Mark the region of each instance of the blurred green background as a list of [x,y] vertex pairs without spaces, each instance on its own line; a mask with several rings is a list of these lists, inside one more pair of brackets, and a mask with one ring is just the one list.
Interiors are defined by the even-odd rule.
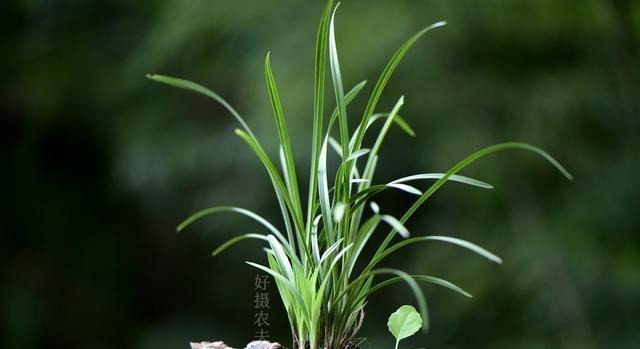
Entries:
[[[273,156],[276,151],[276,134],[262,73],[263,58],[269,49],[290,129],[294,131],[299,173],[306,173],[311,126],[314,37],[323,1],[189,0],[88,1],[70,0],[4,0],[0,6],[0,46],[3,58],[0,103],[0,138],[2,206],[0,224],[0,344],[1,348],[130,349],[187,348],[187,341],[221,339],[240,348],[254,336],[253,279],[255,272],[243,261],[263,261],[260,244],[249,242],[235,247],[219,258],[210,258],[211,249],[235,234],[258,231],[257,225],[232,215],[206,218],[181,235],[173,233],[177,223],[195,210],[224,203],[252,209],[280,225],[276,204],[266,175],[246,145],[232,133],[237,124],[221,107],[199,96],[146,81],[145,73],[164,73],[196,80],[225,96],[246,118]],[[490,156],[463,173],[494,184],[492,192],[453,184],[438,192],[408,225],[414,234],[450,234],[477,242],[504,257],[504,266],[493,265],[464,251],[441,244],[415,246],[387,261],[387,265],[448,278],[475,294],[471,301],[435,286],[425,286],[432,317],[432,330],[404,343],[405,348],[570,349],[637,348],[640,341],[640,218],[640,187],[636,182],[640,163],[640,2],[632,0],[483,0],[345,0],[338,14],[337,37],[346,86],[368,79],[367,95],[386,61],[405,38],[426,25],[445,19],[450,24],[421,40],[401,64],[380,103],[380,111],[389,110],[400,95],[407,96],[403,114],[419,135],[413,139],[394,128],[380,157],[379,181],[422,172],[440,172],[479,147],[507,140],[519,140],[542,146],[566,165],[576,178],[570,183],[538,157],[519,151]],[[361,349],[392,348],[392,337],[386,330],[386,317],[401,304],[415,302],[404,284],[386,289],[369,300]],[[285,314],[275,301],[271,313],[271,338],[290,344]],[[410,203],[410,198],[394,192],[378,200],[385,210],[396,212]],[[352,117],[361,113],[366,95],[353,102]]]

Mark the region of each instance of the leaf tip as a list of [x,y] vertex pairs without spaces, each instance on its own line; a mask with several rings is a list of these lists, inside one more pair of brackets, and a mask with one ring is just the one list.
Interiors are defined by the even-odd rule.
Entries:
[[446,26],[448,23],[445,21],[441,21],[434,23],[432,26],[432,28],[436,28]]
[[270,69],[270,57],[271,51],[267,51],[265,58],[265,69]]
[[564,172],[565,177],[570,181],[573,181],[574,180],[574,176],[566,170]]
[[375,213],[373,214],[379,214],[380,210],[380,208],[378,204],[372,201],[370,203],[371,210]]
[[345,212],[346,206],[343,202],[338,202],[335,206],[333,210],[333,217],[336,222],[338,222],[342,221]]

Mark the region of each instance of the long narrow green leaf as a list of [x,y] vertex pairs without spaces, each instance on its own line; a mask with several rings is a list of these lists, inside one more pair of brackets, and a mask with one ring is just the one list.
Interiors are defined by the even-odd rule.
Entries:
[[357,239],[356,244],[356,250],[349,258],[347,273],[347,279],[351,276],[356,263],[360,255],[366,244],[377,227],[381,219],[379,215],[375,211],[375,214],[366,221],[364,223],[360,228],[356,235]]
[[[376,185],[370,186],[366,189],[360,191],[351,197],[352,208],[358,208],[377,194],[389,188],[400,189],[410,189],[405,191],[416,194],[420,191],[418,189],[400,188],[395,184],[424,179],[438,179],[442,178],[447,174],[441,173],[424,173],[426,174],[421,174],[404,177],[393,181],[383,185]],[[493,186],[482,181],[468,177],[457,175],[452,175],[446,180],[492,190]],[[368,180],[364,180],[361,182],[368,182]]]
[[[351,191],[350,182],[352,160],[350,160],[349,137],[345,96],[337,50],[335,36],[335,15],[340,3],[334,8],[329,27],[329,59],[338,115],[340,137],[342,148],[342,165],[343,171],[338,171],[335,188],[335,195],[338,201],[347,202]],[[349,223],[344,224],[341,220],[337,222],[337,230],[348,239],[348,232]],[[346,204],[344,214],[349,216],[349,206]],[[342,178],[339,178],[340,174],[342,174]]]
[[[407,122],[407,121],[399,115],[396,115],[392,122],[396,123],[405,133],[412,137],[415,137],[415,132]],[[388,115],[382,114],[373,114],[369,121],[369,124],[367,125],[367,129],[373,125],[375,121],[376,121],[383,118]]]
[[330,199],[329,198],[329,194],[327,170],[327,145],[328,141],[326,137],[321,149],[320,158],[318,169],[318,188],[320,205],[324,227],[332,240],[334,236],[333,229],[333,222]]
[[[393,118],[393,122],[411,137],[415,137],[415,132],[405,120],[401,116],[396,114],[397,115]],[[372,115],[366,128],[365,134],[376,121],[388,118],[389,114],[387,113],[377,113]],[[351,137],[349,145],[351,149],[353,149],[360,126],[358,126]]]
[[293,295],[302,311],[308,318],[309,312],[305,302],[295,286],[292,282],[281,274],[277,272],[272,269],[259,264],[247,261],[246,263],[249,265],[259,269],[274,277],[277,280],[282,283],[286,286],[288,291]]
[[260,234],[253,234],[249,233],[251,234],[246,234],[240,235],[229,240],[224,243],[213,251],[212,254],[213,256],[217,256],[228,248],[237,243],[244,240],[251,239],[257,239],[267,241],[269,241],[267,237],[267,236]]
[[[404,183],[410,181],[426,179],[438,179],[442,178],[447,174],[443,173],[427,173],[423,174],[420,174],[408,176],[400,178],[386,184],[391,184]],[[457,175],[453,175],[448,178],[449,182],[450,181],[458,182],[487,189],[493,189],[494,187],[487,183],[468,177]]]
[[385,257],[401,248],[414,243],[429,241],[441,241],[454,244],[467,249],[497,263],[502,263],[502,260],[496,255],[481,247],[467,241],[455,238],[440,236],[423,236],[406,239],[390,247],[383,250],[378,249],[371,261],[369,263],[364,269],[358,278],[357,278],[350,284],[350,288],[366,288],[362,285],[367,279],[373,269]]
[[[284,114],[270,64],[270,54],[268,53],[265,59],[265,74],[271,103],[277,126],[281,146],[284,154],[286,169],[285,176],[290,184],[289,192],[296,210],[293,214],[298,215],[301,219],[302,215],[302,211],[293,154],[289,135],[286,124]],[[299,232],[304,234],[304,231]]]
[[226,212],[233,212],[244,215],[256,221],[265,227],[280,240],[283,244],[288,245],[287,240],[281,232],[265,219],[259,215],[249,210],[237,207],[227,206],[215,206],[196,212],[179,224],[176,230],[180,232],[194,222],[204,217],[215,213]]
[[[359,83],[350,90],[345,96],[345,106],[348,106],[357,96],[362,90],[365,86],[368,81],[364,80]],[[335,122],[338,117],[338,107],[336,106],[333,111],[330,118],[327,129],[326,134],[331,134],[332,128]]]
[[[339,284],[339,279],[335,276],[336,271],[335,268],[336,264],[340,261],[343,256],[346,255],[353,246],[353,243],[350,243],[341,250],[334,258],[329,266],[325,271],[325,275],[335,275],[331,278],[328,277],[324,279],[320,289],[324,290],[324,289],[331,279],[335,284]],[[340,291],[338,288],[334,288],[332,293],[336,294]]]
[[[371,272],[373,274],[395,274],[408,284],[415,296],[419,311],[423,319],[423,330],[426,331],[429,327],[429,321],[428,310],[425,296],[421,289],[413,277],[407,273],[403,271],[397,269],[389,268],[380,268],[382,269],[377,269]],[[364,300],[364,298],[361,298],[358,303]]]
[[[407,221],[427,199],[441,187],[454,175],[459,172],[467,166],[481,158],[490,154],[504,150],[517,149],[525,150],[533,152],[541,156],[554,166],[560,172],[568,179],[572,180],[573,176],[556,160],[543,150],[537,147],[525,143],[515,142],[505,142],[486,147],[473,153],[462,160],[455,165],[441,178],[431,185],[427,191],[419,198],[414,203],[405,213],[400,220],[403,223]],[[396,232],[395,230],[391,230],[376,252],[376,255],[383,253],[393,238]]]
[[338,241],[328,248],[327,249],[323,254],[319,261],[318,266],[320,266],[331,254],[332,253],[340,247],[340,245],[343,241],[343,239],[339,239]]
[[342,145],[343,163],[349,158],[350,152],[348,148],[349,136],[345,98],[344,90],[339,63],[335,38],[335,15],[340,3],[334,9],[329,27],[329,59],[333,83],[338,113],[338,117],[341,140]]
[[[154,75],[150,74],[146,76],[152,80],[175,87],[199,93],[215,100],[228,110],[236,119],[241,124],[254,146],[260,153],[264,153],[257,139],[250,128],[245,121],[233,107],[225,100],[217,94],[203,86],[187,80],[163,75]],[[283,217],[287,230],[287,234],[290,240],[292,239],[293,235],[287,212],[287,208],[277,184],[279,176],[271,171],[269,171],[270,176],[273,183],[275,192],[282,211]]]
[[[242,130],[236,129],[235,133],[245,141],[258,157],[270,176],[276,190],[276,194],[279,195],[289,209],[295,226],[301,232],[304,228],[304,224],[300,215],[294,204],[275,166],[268,156],[260,146],[256,144],[252,138]],[[290,241],[293,239],[291,236]]]
[[[297,319],[296,312],[293,311],[292,306],[296,300],[288,289],[285,283],[275,277],[274,279],[285,308],[288,314],[289,319],[295,323],[296,319]],[[267,257],[269,268],[272,269],[277,268],[277,263],[274,256],[268,252]]]
[[366,188],[370,186],[372,182],[373,173],[376,167],[378,159],[378,155],[374,155],[371,162],[369,168],[365,168],[362,174],[361,178],[366,180],[358,185],[358,192],[350,198],[350,203],[354,212],[351,221],[350,230],[353,231],[357,230],[359,225],[361,224],[362,218],[363,210],[360,206],[367,201],[361,200],[359,201],[354,198],[361,196],[360,195],[364,188]]
[[282,246],[278,241],[273,235],[268,235],[267,238],[271,247],[274,252],[274,256],[275,256],[279,266],[281,266],[290,280],[294,279],[293,274],[293,269],[288,257]]
[[351,243],[350,243],[341,250],[333,259],[327,271],[327,273],[331,272],[340,259],[352,248],[353,244]]
[[343,157],[342,148],[341,143],[334,138],[330,136],[328,138],[329,144],[337,155],[342,159]]
[[311,157],[311,163],[308,198],[307,223],[307,229],[311,229],[311,221],[314,215],[314,206],[316,199],[318,174],[317,174],[320,155],[320,151],[322,144],[322,133],[325,81],[325,74],[327,54],[327,38],[330,14],[333,7],[333,0],[328,0],[322,15],[317,34],[315,60],[314,95],[314,104],[313,135]]
[[402,237],[407,238],[408,238],[410,234],[408,230],[399,220],[394,217],[390,215],[382,215],[381,218],[384,222],[388,223],[393,229],[399,232]]
[[391,125],[393,121],[400,109],[404,104],[404,96],[401,96],[396,103],[389,114],[382,128],[378,134],[376,141],[369,154],[369,160],[365,169],[371,166],[371,162],[374,156],[377,156],[382,144]]
[[366,127],[372,114],[373,114],[377,106],[380,97],[390,77],[402,59],[415,42],[423,36],[423,35],[431,30],[444,26],[447,22],[439,22],[421,30],[401,45],[401,46],[394,54],[384,69],[375,86],[371,96],[364,112],[362,120],[360,124],[361,126],[357,134],[354,149],[358,149],[363,140]]
[[[377,138],[369,154],[365,167],[364,172],[368,175],[363,178],[371,180],[373,179],[373,175],[375,171],[375,165],[374,163],[377,159],[378,153],[380,149],[386,135],[395,117],[404,103],[404,96],[401,96],[394,106],[392,110],[388,115],[386,120],[382,128],[379,133]],[[360,191],[368,187],[368,184],[360,184]],[[357,141],[355,146],[358,146]],[[359,213],[361,214],[361,210]]]
[[[411,275],[412,278],[419,281],[423,281],[438,285],[444,287],[462,295],[468,298],[473,298],[473,296],[469,293],[460,287],[446,280],[439,278],[431,276],[425,275]],[[395,277],[384,281],[372,287],[365,293],[365,297],[367,297],[379,290],[389,285],[400,282],[405,280],[401,277]]]
[[253,133],[242,117],[239,114],[229,103],[217,94],[201,85],[188,80],[157,74],[148,74],[147,77],[151,80],[169,85],[175,87],[199,93],[213,99],[219,103],[231,113],[242,126],[249,135],[255,140],[256,139]]
[[409,185],[398,183],[389,183],[385,185],[388,187],[399,189],[408,193],[420,196],[422,193],[421,191],[414,187]]
[[[342,154],[342,147],[341,143],[334,138],[329,136],[328,141],[329,139],[329,144],[337,155],[341,158],[343,157]],[[364,148],[362,148],[358,150],[353,152],[346,161],[348,162],[349,161],[354,160],[367,154],[370,152],[370,149]],[[354,167],[354,173],[357,173],[357,168]]]
[[[396,116],[393,120],[405,133],[412,137],[416,137],[416,132],[409,125],[409,123],[404,120],[400,115],[396,115]],[[369,125],[373,124],[373,121],[375,121],[375,113],[371,118]]]
[[507,142],[490,146],[482,149],[470,155],[455,165],[441,178],[432,185],[407,211],[401,220],[405,222],[424,202],[452,176],[470,164],[487,155],[500,151],[511,149],[520,149],[530,151],[536,153],[544,158],[561,172],[567,179],[572,180],[573,176],[556,160],[543,150],[537,147],[525,143],[517,142]]
[[312,231],[311,236],[311,243],[313,255],[317,264],[321,263],[320,262],[320,251],[318,241],[317,226],[317,222],[314,222],[315,228],[316,231]]
[[[404,96],[401,96],[396,103],[391,111],[388,115],[384,124],[369,154],[363,173],[363,178],[372,182],[378,157],[378,153],[381,147],[383,141],[395,117],[404,103]],[[353,230],[361,221],[363,211],[361,207],[355,210],[355,217],[352,221],[351,229]],[[370,186],[370,182],[360,183],[358,189],[358,193]],[[400,186],[394,186],[398,189],[407,191],[408,187],[402,185]],[[360,147],[356,140],[355,146]],[[366,125],[366,123],[362,123],[362,125]]]
[[370,152],[370,149],[364,148],[362,148],[352,153],[351,154],[347,160],[348,161],[354,160]]
[[407,239],[399,242],[384,250],[384,252],[374,257],[370,263],[370,269],[376,265],[383,259],[392,253],[403,247],[419,242],[434,241],[440,241],[450,243],[469,250],[500,265],[502,262],[501,258],[487,250],[477,245],[462,239],[444,236],[421,236]]

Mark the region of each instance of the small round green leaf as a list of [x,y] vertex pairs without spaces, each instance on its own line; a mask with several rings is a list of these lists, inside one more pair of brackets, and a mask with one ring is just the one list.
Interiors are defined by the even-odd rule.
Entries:
[[389,317],[388,324],[389,330],[398,342],[399,341],[416,333],[421,327],[423,322],[421,316],[413,306],[407,305],[403,305]]

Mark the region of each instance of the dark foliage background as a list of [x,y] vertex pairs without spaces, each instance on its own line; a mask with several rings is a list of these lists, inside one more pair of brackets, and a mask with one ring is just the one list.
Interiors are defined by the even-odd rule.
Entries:
[[[0,347],[11,349],[49,348],[126,349],[186,348],[189,340],[218,338],[240,347],[253,336],[252,278],[255,273],[243,260],[263,261],[258,243],[239,245],[220,258],[210,259],[209,251],[233,234],[251,232],[259,227],[230,215],[203,220],[183,235],[173,233],[176,223],[197,209],[218,204],[245,206],[279,222],[266,176],[242,141],[233,135],[234,121],[218,106],[201,97],[158,85],[143,79],[147,72],[165,73],[197,80],[224,95],[244,114],[272,153],[276,152],[275,130],[262,75],[263,56],[269,50],[295,143],[300,169],[306,167],[311,120],[313,44],[322,1],[186,0],[146,1],[6,0],[1,3],[0,181],[2,202],[0,217]],[[414,234],[448,234],[476,241],[503,256],[506,264],[497,267],[455,248],[439,245],[416,246],[388,261],[389,265],[450,278],[476,295],[470,301],[442,289],[426,286],[433,323],[432,331],[405,343],[403,347],[557,349],[637,348],[640,338],[637,315],[640,311],[640,187],[636,182],[640,163],[640,2],[631,0],[536,1],[408,0],[346,0],[339,13],[337,33],[347,86],[368,78],[368,93],[390,54],[408,35],[437,20],[447,20],[450,25],[421,41],[401,65],[380,105],[386,111],[401,93],[408,99],[403,113],[419,134],[414,140],[394,129],[381,158],[380,180],[419,172],[442,171],[478,147],[506,140],[521,140],[542,146],[567,165],[577,179],[569,183],[536,156],[518,152],[491,156],[464,173],[494,183],[496,190],[484,191],[453,184],[440,191],[409,225]],[[363,333],[368,339],[363,348],[392,348],[392,339],[385,329],[387,315],[400,305],[414,301],[404,286],[395,286],[371,298]],[[273,302],[271,337],[289,344],[284,312]],[[392,212],[408,205],[408,198],[393,194],[379,201]],[[352,116],[362,111],[364,95],[353,104]]]

